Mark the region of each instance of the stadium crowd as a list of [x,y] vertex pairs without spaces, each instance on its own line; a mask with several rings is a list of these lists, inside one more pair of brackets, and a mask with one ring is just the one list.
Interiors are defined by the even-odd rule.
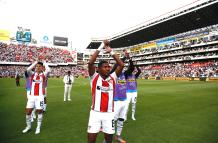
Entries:
[[[68,72],[66,71],[71,71],[72,74],[76,77],[82,76],[87,77],[88,75],[87,69],[82,68],[84,67],[68,66],[50,66],[51,70],[51,72],[49,76],[52,77],[58,77],[63,76]],[[26,70],[28,66],[12,65],[3,65],[5,66],[0,66],[0,77],[15,77],[16,72],[18,72],[20,76],[23,76],[25,71]]]
[[74,60],[71,55],[70,51],[61,49],[55,48],[44,47],[30,46],[19,44],[11,44],[1,43],[0,41],[0,61],[3,62],[30,62],[35,61],[35,59],[39,58],[43,60],[45,60],[49,63],[62,63],[73,62]]
[[173,63],[159,64],[153,65],[141,66],[142,73],[141,77],[146,77],[150,76],[157,77],[198,77],[202,76],[207,77],[218,77],[218,61],[216,60],[209,60],[211,61],[197,62],[191,62],[177,63]]
[[[183,42],[177,42],[170,44],[166,44],[163,46],[159,46],[155,48],[146,48],[142,50],[138,51],[135,51],[131,52],[132,57],[135,58],[132,60],[139,60],[157,58],[164,57],[168,57],[181,55],[194,54],[198,54],[213,53],[208,55],[218,55],[217,53],[218,49],[218,45],[214,44],[216,45],[210,44],[212,45],[203,45],[208,43],[209,42],[218,41],[218,37],[215,36],[215,38],[211,38],[210,41],[206,40],[206,41],[197,42],[199,40],[195,40],[197,41],[195,42],[192,42],[192,40]],[[201,45],[196,45],[198,44],[203,44]],[[189,43],[187,44],[184,43]]]
[[[8,44],[0,42],[0,61],[2,64],[0,67],[0,77],[14,77],[16,72],[16,71],[20,73],[18,74],[23,74],[25,70],[26,70],[28,65],[21,65],[24,63],[31,63],[37,59],[39,58],[39,59],[47,61],[49,63],[55,64],[58,63],[70,63],[74,61],[73,57],[71,55],[70,51],[62,49],[45,47],[30,46],[24,45]],[[87,72],[81,67],[76,68],[76,67],[71,65],[69,66],[51,66],[51,71],[50,76],[64,76],[64,75],[69,69],[76,77],[79,76],[86,76]],[[11,64],[5,65],[4,62],[10,63],[11,62],[16,62],[17,64],[15,65]]]
[[[197,77],[201,76],[210,77],[218,77],[218,61],[216,60],[210,60],[206,62],[197,62],[171,63],[160,64],[146,65],[140,66],[140,67],[142,71],[141,77],[145,77],[152,76],[157,77],[155,76],[166,77]],[[50,76],[52,77],[56,77],[63,76],[65,75],[67,71],[71,71],[74,76],[76,77],[80,76],[87,77],[88,75],[87,69],[83,67],[69,66],[59,66],[55,67],[51,66],[51,71]],[[9,66],[0,66],[0,77],[14,77],[17,70],[22,75],[27,68],[27,66],[19,66],[15,65],[11,66],[7,65]]]
[[[218,39],[218,35],[214,35],[210,36],[202,36],[197,38],[193,38],[185,40],[175,41],[172,43],[165,44],[160,46],[148,48],[142,48],[141,50],[131,51],[131,56],[133,61],[135,62],[141,67],[142,71],[141,77],[153,76],[168,77],[197,77],[201,76],[210,77],[218,77],[218,63],[217,59],[218,55],[218,47],[217,43]],[[0,42],[0,62],[15,62],[19,63],[24,62],[30,63],[34,61],[37,57],[50,63],[69,63],[74,61],[70,51],[56,48],[42,47],[22,45],[8,44]],[[51,71],[50,76],[55,77],[64,76],[67,71],[71,71],[71,73],[77,77],[82,76],[87,77],[88,75],[87,69],[83,66],[72,66],[74,65],[65,66],[51,66]],[[14,77],[16,72],[23,73],[26,69],[28,65],[6,65],[2,64],[0,67],[0,77]],[[112,57],[108,54],[98,55],[97,63],[99,59],[103,59],[110,60]],[[84,59],[88,59],[90,55],[84,55]],[[121,53],[121,57],[123,56]]]

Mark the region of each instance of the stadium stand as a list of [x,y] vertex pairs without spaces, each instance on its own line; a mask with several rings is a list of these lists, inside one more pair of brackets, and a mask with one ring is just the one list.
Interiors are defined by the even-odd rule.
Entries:
[[[111,47],[122,57],[122,51],[125,49],[130,52],[130,55],[135,63],[142,68],[141,78],[159,79],[181,77],[189,78],[198,77],[218,77],[218,2],[215,0],[210,0],[200,4],[165,17],[146,23],[128,31],[116,34],[109,38]],[[52,69],[50,76],[54,76],[58,77],[64,75],[65,71],[71,70],[76,76],[87,76],[86,64],[93,51],[98,47],[103,39],[93,39],[87,48],[87,52],[81,53],[78,57],[78,61],[76,64],[70,52],[66,50],[54,48],[32,46],[13,44],[0,43],[0,70],[1,68],[0,77],[14,76],[16,71],[24,71],[28,65],[38,57],[47,61],[50,65]],[[97,64],[101,59],[105,59],[113,63],[112,57],[108,54],[101,53],[96,61]]]
[[38,57],[42,60],[44,60],[48,62],[52,70],[50,74],[51,77],[56,76],[54,77],[64,76],[65,73],[69,70],[73,71],[72,72],[76,77],[81,76],[87,76],[87,71],[82,67],[77,67],[76,69],[76,64],[70,52],[70,51],[58,48],[42,47],[33,46],[29,46],[21,44],[9,44],[1,42],[0,43],[0,73],[0,77],[14,77],[14,76],[17,70],[21,74],[23,74],[26,69],[30,64],[31,62],[35,61]]
[[[159,79],[169,77],[187,77],[192,79],[194,77],[218,77],[218,14],[218,5],[217,1],[211,0],[174,14],[152,22],[123,33],[120,33],[108,39],[111,41],[110,46],[118,53],[122,53],[121,50],[126,49],[129,51],[134,62],[142,68],[141,78],[149,78]],[[88,45],[87,49],[90,51],[97,48],[102,40],[103,39],[95,39]],[[109,55],[102,54],[98,58],[97,62],[102,59],[111,60]],[[91,54],[84,54],[84,59],[87,60]]]
[[[156,44],[149,47],[145,44],[138,45],[131,47],[126,47],[130,52],[133,60],[139,65],[141,66],[143,73],[142,71],[141,77],[145,78],[152,77],[190,77],[188,78],[195,77],[218,77],[218,37],[217,33],[218,29],[217,25],[212,26],[206,28],[213,34],[209,34],[209,32],[205,33],[205,35],[198,35],[195,37],[193,37],[194,34],[190,34],[193,36],[192,37],[184,36],[182,40],[176,40],[172,42],[163,44],[159,46]],[[97,58],[111,60],[111,58],[107,55],[102,54]],[[176,38],[182,35],[187,35],[187,33],[192,33],[194,31],[189,32],[183,33],[179,35],[175,35]],[[89,55],[85,55],[84,58],[88,60]],[[123,50],[113,49],[119,52]],[[158,41],[152,41],[152,43],[157,42]],[[200,30],[195,30],[196,31]]]

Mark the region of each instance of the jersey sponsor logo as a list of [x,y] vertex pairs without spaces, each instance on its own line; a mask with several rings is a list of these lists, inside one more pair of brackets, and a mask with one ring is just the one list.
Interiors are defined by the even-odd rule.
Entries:
[[135,82],[135,79],[128,79],[128,82]]
[[33,82],[37,83],[41,83],[43,81],[39,80],[33,79]]
[[126,80],[117,80],[117,84],[123,84],[121,85],[126,84]]
[[112,90],[114,90],[109,87],[99,86],[97,86],[97,90],[101,90],[103,92],[108,92]]

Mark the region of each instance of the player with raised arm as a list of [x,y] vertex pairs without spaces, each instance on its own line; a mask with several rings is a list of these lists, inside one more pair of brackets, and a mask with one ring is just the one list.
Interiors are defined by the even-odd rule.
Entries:
[[[31,87],[31,76],[29,76],[27,70],[26,70],[24,74],[26,82],[26,86],[27,96],[27,101],[29,96],[30,95]],[[35,111],[35,107],[34,107],[31,114],[31,122],[34,122],[35,117],[36,119]]]
[[136,120],[135,117],[136,108],[137,96],[137,82],[136,80],[139,76],[141,72],[140,68],[136,65],[136,67],[134,64],[134,68],[135,66],[137,70],[137,73],[135,74],[132,73],[127,76],[127,95],[128,107],[129,109],[129,104],[132,103],[132,120]]
[[[112,140],[114,132],[115,132],[114,127],[114,100],[113,100],[115,89],[115,84],[117,76],[119,76],[122,71],[124,64],[119,58],[117,54],[115,54],[109,46],[109,41],[105,40],[104,40],[102,44],[100,46],[94,53],[91,57],[88,64],[88,70],[91,82],[90,83],[91,85],[92,103],[89,120],[88,127],[88,143],[95,143],[96,141],[97,136],[101,128],[102,128],[102,132],[104,133],[104,137],[107,143],[112,143]],[[98,64],[98,68],[96,73],[94,64],[98,55],[103,48],[105,48],[106,53],[110,53],[118,65],[118,66],[114,72],[110,74],[110,67],[108,62],[106,61],[100,61]]]
[[[31,128],[31,113],[34,107],[35,107],[37,112],[38,112],[37,127],[35,133],[35,134],[39,134],[43,117],[44,98],[45,92],[45,86],[46,78],[49,72],[50,72],[50,68],[48,66],[46,62],[44,62],[45,70],[45,72],[43,72],[43,63],[41,62],[35,61],[31,66],[27,68],[27,73],[31,78],[30,83],[31,81],[31,88],[30,92],[28,96],[28,99],[26,107],[26,122],[27,126],[26,127],[22,132],[24,133],[28,132]],[[32,70],[35,66],[35,72],[32,71]]]
[[[126,119],[128,106],[126,92],[126,77],[132,73],[134,69],[133,64],[131,64],[129,63],[127,70],[123,71],[117,78],[115,91],[114,100],[114,107],[116,127],[116,133],[115,140],[121,143],[126,143],[126,142],[121,136],[122,131],[124,122]],[[124,51],[124,56],[122,59],[123,63],[126,59],[130,59],[129,54],[125,49]],[[111,74],[117,68],[117,64],[115,64],[111,71]],[[130,63],[130,60],[129,61]]]

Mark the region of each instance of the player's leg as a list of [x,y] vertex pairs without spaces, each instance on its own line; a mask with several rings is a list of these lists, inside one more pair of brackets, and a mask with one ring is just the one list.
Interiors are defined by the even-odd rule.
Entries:
[[35,133],[35,134],[39,134],[40,132],[42,122],[43,118],[43,114],[44,100],[44,96],[38,96],[36,102],[36,110],[38,114],[37,123],[37,127]]
[[113,112],[111,113],[105,113],[101,114],[102,128],[103,133],[104,131],[104,138],[107,143],[112,143],[113,137],[114,132],[115,134],[115,123],[114,116],[115,116]]
[[68,92],[68,101],[71,101],[71,91],[72,85],[69,85]]
[[47,99],[45,94],[44,99],[44,103],[43,112],[47,111],[46,110],[47,104]]
[[35,111],[36,113],[36,108],[34,107],[31,114],[31,122],[34,122],[34,119],[36,119],[36,115]]
[[126,107],[127,102],[125,101],[120,101],[119,105],[120,107],[119,114],[119,118],[117,120],[116,125],[117,129],[116,127],[116,133],[115,140],[120,142],[121,143],[125,143],[127,142],[123,139],[122,139],[121,135],[123,128],[124,121],[126,120],[127,106]]
[[[35,105],[32,107],[31,105],[30,107],[33,108],[31,114],[31,122],[34,122],[35,117],[36,119],[35,110]],[[35,98],[31,96],[30,95],[30,90],[27,90],[27,99],[32,98]],[[33,103],[31,104],[34,104],[34,101],[32,101]],[[32,99],[32,100],[33,100],[34,99]]]
[[64,100],[65,102],[67,97],[68,91],[68,86],[69,85],[65,84],[64,95]]
[[126,103],[127,101],[126,106],[127,113],[126,116],[126,120],[127,118],[128,112],[130,107],[131,99],[132,99],[131,96],[132,96],[131,92],[127,92],[127,94],[126,92],[127,98]]
[[[121,136],[122,131],[124,122],[125,120],[124,119],[126,115],[125,115],[123,110],[124,110],[125,107],[123,106],[125,105],[121,106],[120,110],[119,114],[120,112],[119,117],[117,120],[116,126],[117,124],[116,134],[117,136]],[[123,102],[125,101],[120,101]]]
[[113,134],[110,134],[104,133],[104,138],[106,142],[107,143],[112,143],[113,138]]
[[47,106],[47,97],[46,99],[47,93],[47,86],[45,89],[44,102],[43,113],[45,113]]
[[37,127],[35,133],[35,134],[39,134],[41,129],[41,126],[43,118],[43,110],[41,109],[42,110],[37,110],[38,114],[37,123]]
[[96,141],[96,140],[98,133],[88,133],[88,143],[95,143]]
[[26,108],[26,126],[24,130],[21,132],[26,133],[31,129],[31,116],[32,108]]
[[132,120],[136,120],[135,117],[136,108],[137,96],[137,92],[134,92],[132,95]]
[[99,131],[100,131],[101,126],[101,122],[99,118],[99,113],[91,110],[90,113],[88,125],[88,131],[87,129],[88,135],[88,143],[95,143],[96,141],[97,136]]
[[123,125],[121,121],[122,119],[120,117],[122,109],[122,102],[124,101],[115,101],[114,104],[114,111],[115,117],[114,118],[116,126],[116,136],[120,136],[122,129]]
[[24,130],[21,132],[25,133],[28,132],[31,128],[31,116],[32,110],[34,106],[34,98],[32,97],[28,97],[28,99],[26,107],[26,126]]
[[127,142],[123,139],[122,139],[121,135],[123,127],[124,121],[124,119],[122,118],[118,118],[117,123],[117,128],[116,133],[115,140],[120,142],[121,143],[125,143]]

